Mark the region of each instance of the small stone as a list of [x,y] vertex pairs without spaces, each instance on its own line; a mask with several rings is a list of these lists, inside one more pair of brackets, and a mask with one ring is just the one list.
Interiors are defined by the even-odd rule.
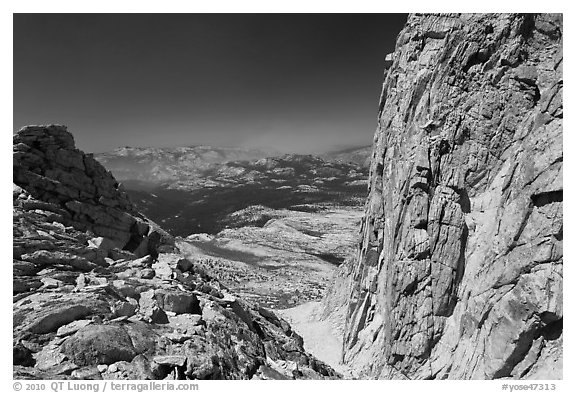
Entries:
[[40,280],[43,284],[43,288],[46,289],[51,289],[58,288],[62,283],[61,281],[48,277],[44,277]]
[[127,316],[119,316],[121,317],[114,318],[108,321],[108,323],[117,323],[125,321],[129,319],[129,317]]
[[140,268],[144,267],[148,267],[152,265],[153,260],[151,256],[150,255],[146,255],[144,256],[139,258],[132,261],[128,264],[132,267],[140,267]]
[[134,299],[138,298],[138,292],[135,287],[126,281],[124,280],[115,280],[111,282],[113,288],[120,293],[123,297],[128,298],[134,298]]
[[183,367],[186,361],[186,357],[185,356],[175,355],[167,355],[165,356],[156,356],[152,359],[158,364],[163,365],[174,366]]
[[196,326],[193,326],[186,329],[186,333],[189,335],[203,335],[206,329],[204,325],[200,325]]
[[60,327],[57,331],[56,335],[59,337],[64,337],[70,335],[83,328],[91,324],[93,322],[90,320],[77,320],[65,325]]
[[180,271],[184,273],[184,272],[193,271],[194,263],[189,260],[189,259],[184,258],[177,261],[177,267]]
[[120,279],[125,279],[123,280],[129,279],[133,277],[139,277],[140,275],[140,271],[137,269],[133,268],[129,268],[118,273],[115,275]]
[[91,380],[101,380],[102,378],[101,374],[96,366],[88,366],[72,371],[71,376],[76,379]]
[[101,251],[107,256],[111,250],[117,246],[112,240],[107,238],[101,237],[98,237],[88,240],[88,246],[92,248],[95,248]]
[[56,374],[69,374],[73,371],[79,369],[79,366],[69,361],[65,361],[60,364],[51,370],[53,372]]
[[85,277],[83,273],[82,273],[77,277],[76,282],[76,289],[78,290],[82,290],[80,289],[84,288],[87,283],[86,277]]
[[192,336],[191,334],[187,334],[175,331],[176,332],[164,334],[166,335],[163,336],[167,338],[171,341],[177,343],[183,343],[193,337]]
[[97,368],[100,373],[103,373],[107,371],[108,370],[108,366],[104,364],[100,364],[102,365],[97,365]]
[[126,316],[124,317],[129,317],[135,314],[136,312],[136,305],[131,303],[127,301],[128,302],[122,302],[118,304],[116,304],[113,308],[113,312],[115,316],[119,317]]
[[145,279],[151,279],[155,276],[155,272],[153,269],[149,268],[146,268],[140,271],[140,278]]
[[222,298],[217,301],[221,302],[228,303],[233,303],[237,300],[235,296],[229,293],[224,293]]

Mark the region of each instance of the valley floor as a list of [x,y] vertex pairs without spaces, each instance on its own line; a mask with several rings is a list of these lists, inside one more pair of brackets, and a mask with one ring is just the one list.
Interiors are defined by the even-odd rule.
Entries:
[[251,226],[225,229],[216,235],[200,234],[193,235],[178,242],[179,249],[189,258],[199,263],[214,274],[223,284],[246,298],[267,308],[276,309],[284,309],[321,299],[336,267],[353,253],[357,231],[362,212],[361,208],[335,209],[327,209],[321,212],[301,212],[284,209],[278,210],[266,209],[266,215],[272,218],[261,227]]

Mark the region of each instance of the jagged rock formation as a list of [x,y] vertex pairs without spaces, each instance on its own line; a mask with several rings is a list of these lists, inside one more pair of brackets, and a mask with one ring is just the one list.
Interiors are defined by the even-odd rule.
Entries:
[[13,255],[13,357],[15,378],[68,379],[259,379],[338,378],[333,370],[304,351],[302,338],[293,332],[289,324],[268,310],[243,301],[223,286],[198,264],[183,257],[174,245],[174,239],[138,213],[112,175],[91,157],[74,148],[73,136],[62,126],[33,126],[24,128],[14,136]]
[[38,201],[33,203],[23,202],[24,208],[29,210],[45,207],[48,203],[58,207],[53,213],[60,216],[60,223],[83,231],[88,230],[99,236],[105,237],[110,240],[118,247],[135,253],[139,256],[145,255],[162,241],[167,241],[169,236],[139,213],[130,202],[126,193],[120,185],[108,171],[90,155],[86,155],[74,147],[74,141],[72,135],[66,131],[65,127],[53,125],[48,127],[38,126],[25,127],[14,135],[13,180]]
[[411,15],[399,36],[384,83],[370,171],[370,187],[357,258],[342,268],[337,280],[337,288],[329,294],[328,306],[339,307],[347,305],[343,360],[364,377],[425,379],[562,378],[562,366],[563,156],[562,145],[562,16],[554,15],[469,14],[465,15]]

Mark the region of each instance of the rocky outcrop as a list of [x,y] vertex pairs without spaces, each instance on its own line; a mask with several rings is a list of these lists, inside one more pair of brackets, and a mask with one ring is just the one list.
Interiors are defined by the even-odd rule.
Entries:
[[268,310],[244,301],[222,285],[197,263],[184,257],[174,245],[174,240],[136,210],[113,177],[89,156],[74,148],[73,137],[61,126],[26,127],[14,136],[13,243],[13,350],[14,378],[21,379],[272,379],[338,378],[333,370],[307,353],[303,348],[302,338],[294,332],[288,323]]
[[347,305],[343,360],[363,377],[425,379],[562,378],[562,370],[563,154],[562,145],[563,91],[562,17],[557,15],[468,14],[460,15],[411,15],[397,42],[384,83],[370,171],[370,182],[357,257],[342,267],[327,304]]
[[54,205],[61,224],[71,226],[80,231],[88,231],[111,240],[114,246],[143,256],[163,243],[174,243],[170,236],[136,211],[122,187],[106,169],[90,155],[85,154],[75,148],[73,137],[64,126],[53,125],[49,126],[30,126],[22,128],[13,138],[14,147],[13,160],[13,182],[27,191],[37,201],[33,202],[23,200],[20,204],[24,210],[43,209],[47,203]]

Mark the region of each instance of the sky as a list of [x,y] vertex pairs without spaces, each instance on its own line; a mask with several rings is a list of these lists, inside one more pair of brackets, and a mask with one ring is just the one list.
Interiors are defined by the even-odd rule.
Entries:
[[272,148],[287,152],[310,153],[371,144],[376,125],[379,95],[384,76],[384,57],[394,50],[396,38],[406,20],[405,14],[14,14],[14,132],[28,124],[65,124],[74,135],[77,147],[88,152],[105,152],[120,146],[159,147],[202,145]]

